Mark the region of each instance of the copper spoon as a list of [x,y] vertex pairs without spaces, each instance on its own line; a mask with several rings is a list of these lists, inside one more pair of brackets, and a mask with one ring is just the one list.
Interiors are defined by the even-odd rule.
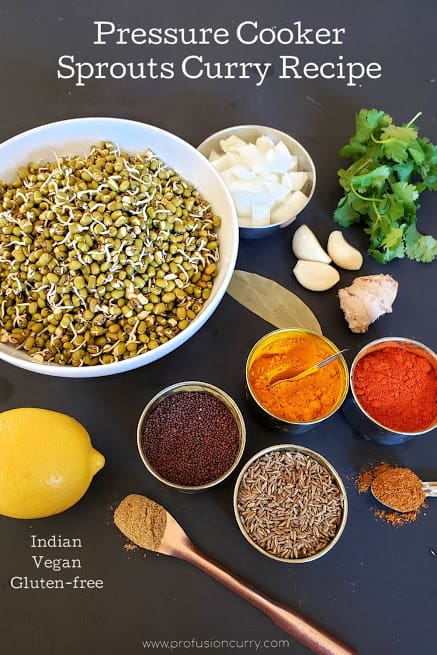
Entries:
[[272,600],[204,555],[190,540],[180,525],[164,508],[143,496],[133,494],[123,499],[115,511],[114,522],[125,536],[139,546],[163,554],[179,558],[193,564],[263,612],[278,626],[317,655],[358,655],[355,651],[289,607]]
[[288,367],[284,370],[272,376],[269,382],[269,388],[285,381],[295,381],[303,378],[316,372],[321,368],[338,358],[343,353],[348,350],[347,348],[341,350],[326,358],[318,363],[299,373],[294,375],[295,369],[291,367]]

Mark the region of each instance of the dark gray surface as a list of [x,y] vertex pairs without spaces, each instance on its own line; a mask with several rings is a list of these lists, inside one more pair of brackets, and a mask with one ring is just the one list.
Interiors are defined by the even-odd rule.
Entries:
[[[366,655],[424,655],[435,649],[435,611],[437,596],[437,501],[429,501],[429,508],[412,524],[397,529],[376,519],[369,499],[356,493],[354,478],[364,464],[386,460],[413,468],[424,480],[437,477],[436,432],[394,448],[371,445],[353,434],[339,413],[316,430],[294,440],[324,454],[340,472],[348,489],[350,508],[349,522],[340,543],[325,558],[306,565],[290,566],[272,562],[250,548],[240,535],[232,513],[233,478],[215,490],[196,496],[181,495],[165,489],[147,476],[135,448],[136,421],[147,400],[162,387],[184,379],[201,379],[222,387],[238,401],[247,422],[248,442],[244,460],[258,450],[283,439],[256,422],[248,411],[243,391],[244,363],[252,344],[271,328],[226,296],[206,326],[180,349],[148,367],[117,377],[80,381],[41,377],[0,363],[0,411],[21,406],[38,406],[69,413],[84,424],[108,461],[81,502],[64,514],[39,521],[0,520],[0,651],[14,655],[132,654],[143,652],[169,653],[166,648],[143,649],[142,640],[279,640],[287,637],[261,614],[198,571],[175,559],[124,550],[125,541],[112,524],[112,507],[130,492],[148,494],[173,512],[199,547],[269,595],[298,609]],[[232,124],[260,123],[286,130],[302,141],[314,158],[319,176],[315,197],[298,221],[311,225],[323,241],[334,226],[331,215],[340,194],[335,173],[341,162],[338,150],[353,132],[354,112],[363,107],[381,107],[403,123],[421,109],[420,132],[436,141],[435,74],[436,9],[433,0],[363,3],[308,1],[302,3],[229,1],[213,4],[196,0],[157,2],[20,2],[0,5],[1,90],[0,140],[34,126],[59,119],[90,115],[120,116],[152,123],[174,132],[195,145],[213,131]],[[383,78],[347,88],[342,80],[279,81],[273,75],[258,89],[251,81],[190,81],[179,78],[169,81],[94,81],[79,89],[56,78],[56,58],[69,52],[82,60],[136,61],[151,56],[176,59],[199,48],[107,46],[96,51],[92,20],[112,20],[120,26],[224,26],[231,29],[242,20],[257,20],[266,25],[288,25],[297,19],[312,27],[347,27],[344,46],[301,46],[291,53],[309,61],[336,59],[340,51],[346,60],[377,61],[383,65]],[[316,311],[325,334],[342,347],[349,347],[348,362],[365,342],[384,335],[412,336],[436,349],[436,264],[424,265],[402,260],[383,267],[366,257],[362,273],[391,273],[400,283],[393,314],[383,318],[364,335],[352,335],[344,324],[334,290],[318,295],[298,287],[290,271],[295,262],[289,246],[293,227],[266,241],[241,242],[237,267],[267,275],[298,293]],[[11,576],[50,577],[52,573],[35,571],[28,535],[78,537],[83,541],[81,577],[105,580],[103,591],[12,591]],[[273,61],[282,50],[278,46],[202,48],[200,53],[208,59]],[[420,228],[435,231],[435,200],[429,193],[421,203]],[[212,652],[256,652],[254,647],[203,649]],[[365,236],[350,229],[347,237],[364,248]],[[309,651],[292,641],[287,653],[306,655]],[[343,272],[340,285],[347,286],[355,274]],[[173,652],[197,652],[191,645]],[[69,571],[52,575],[69,579]]]

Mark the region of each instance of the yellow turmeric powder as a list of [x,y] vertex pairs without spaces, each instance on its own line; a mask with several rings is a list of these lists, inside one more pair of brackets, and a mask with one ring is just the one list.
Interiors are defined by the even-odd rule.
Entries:
[[280,333],[260,344],[260,349],[255,352],[249,368],[249,382],[253,394],[257,400],[268,412],[286,421],[301,423],[315,421],[329,414],[338,402],[345,388],[345,374],[341,362],[337,359],[321,368],[317,372],[296,381],[284,381],[274,386],[269,386],[273,376],[290,368],[297,374],[318,363],[335,352],[329,344],[316,335],[296,331],[295,335]]

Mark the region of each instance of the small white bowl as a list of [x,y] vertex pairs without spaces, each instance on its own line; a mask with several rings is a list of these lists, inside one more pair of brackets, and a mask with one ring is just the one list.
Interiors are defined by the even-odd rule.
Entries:
[[[258,137],[265,136],[270,137],[275,144],[282,141],[292,155],[296,156],[298,160],[298,170],[308,172],[309,178],[306,184],[303,188],[303,192],[307,195],[308,199],[301,211],[308,205],[314,193],[316,184],[316,172],[314,163],[308,152],[298,141],[288,134],[272,127],[257,125],[240,125],[223,129],[209,136],[198,146],[198,150],[208,159],[212,150],[220,151],[220,141],[228,138],[233,135],[237,136],[247,142],[255,142]],[[296,219],[299,212],[277,223],[259,227],[239,226],[241,238],[260,238],[270,236],[289,225]]]
[[185,329],[165,343],[152,350],[131,358],[107,364],[77,367],[37,362],[24,352],[6,344],[0,344],[0,359],[27,370],[48,375],[75,378],[87,378],[118,374],[150,363],[171,352],[184,343],[200,329],[214,312],[226,291],[234,269],[238,250],[238,226],[236,213],[231,197],[219,175],[198,151],[180,138],[157,127],[125,119],[98,117],[72,119],[45,125],[27,131],[12,138],[0,145],[0,180],[10,181],[16,177],[18,168],[31,162],[54,161],[56,156],[85,154],[91,146],[103,141],[111,141],[127,152],[140,153],[150,149],[169,166],[175,169],[180,176],[190,181],[211,204],[215,213],[221,217],[222,223],[218,231],[219,237],[220,258],[217,276],[210,296],[199,313]]

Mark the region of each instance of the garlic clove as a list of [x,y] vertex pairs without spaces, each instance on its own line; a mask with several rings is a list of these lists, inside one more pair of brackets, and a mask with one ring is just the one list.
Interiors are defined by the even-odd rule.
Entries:
[[327,264],[331,263],[331,258],[325,251],[320,244],[317,238],[307,225],[303,224],[295,231],[292,242],[292,248],[293,252],[298,259],[320,262]]
[[336,269],[327,263],[304,260],[299,260],[293,269],[294,276],[302,286],[312,291],[324,291],[334,286],[340,280],[340,275]]
[[359,251],[346,241],[341,231],[338,230],[331,232],[328,240],[327,249],[330,256],[335,264],[346,270],[356,270],[360,269],[363,263],[363,259],[362,255]]

